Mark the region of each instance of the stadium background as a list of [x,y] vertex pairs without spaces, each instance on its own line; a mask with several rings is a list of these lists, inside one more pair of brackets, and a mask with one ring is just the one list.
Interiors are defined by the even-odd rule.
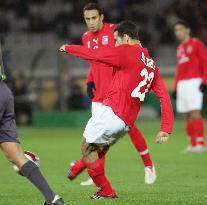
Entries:
[[[83,125],[89,116],[90,102],[85,92],[85,78],[88,71],[88,64],[76,58],[60,54],[58,51],[59,46],[64,43],[81,43],[81,35],[87,30],[82,17],[82,7],[89,1],[77,0],[0,0],[0,31],[3,53],[4,65],[8,78],[8,82],[15,94],[17,119],[19,124],[32,124],[36,126],[66,126]],[[207,6],[206,1],[182,0],[138,0],[103,0],[98,1],[104,10],[106,22],[112,22],[117,23],[124,19],[130,19],[136,22],[140,29],[140,37],[144,46],[149,48],[151,54],[155,59],[160,68],[160,72],[164,77],[167,87],[171,91],[176,64],[175,56],[177,43],[173,35],[172,26],[175,21],[180,18],[189,22],[192,28],[193,34],[199,37],[207,44]],[[147,99],[141,115],[142,117],[153,119],[159,116],[159,101],[151,94]]]
[[[30,125],[29,127],[19,126],[18,130],[23,148],[37,154],[41,160],[41,170],[57,193],[64,197],[65,201],[72,205],[118,205],[207,205],[206,189],[207,181],[207,162],[206,153],[200,154],[180,154],[187,145],[187,140],[184,130],[184,120],[176,120],[173,134],[168,143],[161,146],[155,143],[155,138],[160,125],[159,112],[159,101],[152,93],[147,98],[141,116],[137,124],[147,140],[148,146],[157,170],[158,176],[157,182],[151,186],[146,186],[143,179],[144,175],[143,166],[139,157],[127,136],[113,147],[107,157],[107,175],[120,196],[117,200],[89,201],[88,196],[96,190],[95,186],[87,187],[82,187],[78,184],[87,178],[86,172],[73,182],[69,182],[66,176],[70,161],[80,157],[80,146],[82,133],[86,122],[90,115],[90,102],[85,93],[85,79],[88,69],[88,64],[77,59],[59,53],[57,48],[64,43],[80,43],[82,33],[87,30],[82,17],[82,7],[88,1],[78,0],[0,0],[0,35],[3,53],[4,65],[8,77],[7,81],[15,95],[15,103],[18,125]],[[118,22],[123,19],[132,19],[140,26],[142,43],[150,49],[150,53],[154,56],[170,92],[171,91],[175,69],[175,57],[177,43],[174,38],[172,28],[173,23],[179,18],[184,19],[190,23],[194,35],[199,36],[207,45],[207,0],[102,0],[98,2],[104,7],[106,21],[113,22]],[[42,204],[43,200],[39,192],[21,177],[16,175],[11,166],[4,158],[0,151],[0,205],[35,205]]]

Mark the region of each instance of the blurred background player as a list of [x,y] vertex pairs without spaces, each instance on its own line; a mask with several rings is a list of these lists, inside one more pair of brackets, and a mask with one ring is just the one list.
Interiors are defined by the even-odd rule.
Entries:
[[80,57],[91,62],[100,62],[105,63],[113,67],[114,74],[113,81],[103,101],[103,105],[96,110],[96,114],[92,115],[86,126],[83,136],[84,136],[82,147],[82,151],[87,170],[97,187],[100,188],[96,193],[91,196],[91,199],[116,198],[117,196],[115,191],[108,180],[105,175],[105,165],[101,159],[103,157],[101,151],[107,151],[109,146],[115,143],[131,128],[133,128],[142,103],[144,101],[146,94],[152,89],[157,95],[159,92],[161,105],[162,123],[160,131],[157,135],[157,142],[162,143],[167,141],[170,133],[172,132],[174,118],[173,115],[173,111],[169,95],[161,78],[159,75],[157,66],[155,66],[154,62],[149,55],[147,49],[142,47],[139,39],[137,25],[129,21],[124,21],[118,25],[114,32],[114,36],[117,48],[101,48],[97,50],[87,48],[83,46],[71,45],[63,45],[60,50],[75,56]]
[[0,103],[0,147],[9,161],[17,166],[24,177],[25,176],[44,196],[46,201],[43,205],[64,205],[64,201],[57,195],[53,191],[41,173],[38,166],[34,163],[26,158],[20,144],[16,129],[16,126],[14,110],[14,100],[13,95],[9,88],[4,82],[6,78],[3,65],[3,62],[1,58],[1,44],[0,47],[0,96],[1,94]]
[[[97,3],[87,3],[83,9],[83,16],[89,31],[82,35],[82,44],[88,48],[95,50],[104,47],[115,47],[114,36],[114,30],[116,26],[115,24],[104,23],[104,15],[102,10]],[[108,65],[98,62],[94,63],[90,63],[90,67],[89,72],[87,78],[87,91],[88,95],[92,100],[92,115],[97,114],[97,110],[101,107],[104,99],[110,87],[111,82],[113,77],[113,68]],[[156,175],[155,168],[151,159],[146,142],[142,134],[138,128],[134,125],[129,133],[131,140],[141,157],[145,167],[145,183],[150,184],[154,183],[156,179]],[[83,158],[82,158],[77,161],[71,162],[71,168],[69,172],[68,178],[72,180],[80,173],[87,168]],[[90,185],[94,182],[90,179],[81,183],[81,185]],[[105,161],[105,155],[101,160]]]
[[204,45],[202,41],[197,38],[192,38],[190,34],[191,30],[189,26],[186,22],[182,21],[175,22],[174,29],[175,35],[178,40],[180,44],[177,49],[177,66],[175,78],[174,89],[173,97],[176,98],[177,110],[179,113],[183,113],[185,115],[186,123],[186,133],[189,138],[190,146],[185,150],[188,152],[201,152],[206,150],[205,146],[205,142],[204,121],[201,112],[203,101],[203,93],[207,91],[207,52]]

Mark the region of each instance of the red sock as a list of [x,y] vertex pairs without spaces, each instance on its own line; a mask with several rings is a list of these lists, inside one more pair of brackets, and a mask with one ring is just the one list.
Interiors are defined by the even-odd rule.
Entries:
[[130,136],[132,142],[136,149],[140,155],[143,161],[145,167],[152,166],[153,166],[153,163],[150,156],[146,142],[142,134],[139,129],[135,126],[133,126],[129,132],[128,132]]
[[96,160],[96,161],[92,163],[88,163],[87,166],[87,170],[89,175],[93,180],[97,187],[101,188],[101,190],[103,190],[107,193],[114,193],[114,191],[105,175],[105,170],[103,158],[99,159]]
[[186,122],[186,132],[189,138],[190,143],[192,147],[195,147],[197,144],[196,140],[196,136],[195,127],[194,120],[190,120]]
[[195,119],[194,122],[196,129],[196,140],[198,145],[200,145],[204,146],[205,144],[205,136],[204,129],[205,131],[204,121],[202,117],[201,118]]
[[76,172],[74,173],[80,172],[78,171],[82,170],[86,168],[86,164],[83,158],[82,156],[82,158],[75,162],[75,163],[72,169]]
[[107,146],[107,147],[104,148],[106,149],[102,149],[98,148],[97,152],[100,159],[103,157],[105,158],[105,156],[108,151],[110,147],[111,146]]

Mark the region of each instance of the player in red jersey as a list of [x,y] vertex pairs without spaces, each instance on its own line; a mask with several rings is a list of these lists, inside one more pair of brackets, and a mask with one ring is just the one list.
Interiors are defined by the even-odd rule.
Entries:
[[108,198],[115,198],[117,195],[105,175],[104,169],[104,165],[101,160],[102,156],[101,152],[109,145],[113,145],[115,143],[128,131],[133,127],[140,109],[141,104],[144,100],[145,96],[151,89],[160,97],[162,121],[161,130],[157,135],[157,143],[167,142],[170,133],[172,132],[174,117],[169,95],[161,78],[158,72],[158,68],[154,63],[153,59],[149,55],[147,50],[141,46],[138,36],[138,31],[136,25],[128,20],[118,25],[115,30],[114,35],[117,47],[113,48],[102,48],[97,50],[89,49],[85,46],[69,45],[63,45],[59,50],[82,58],[92,63],[100,62],[108,65],[113,66],[114,74],[111,85],[103,102],[103,106],[99,107],[99,111],[97,115],[92,115],[87,125],[83,134],[84,138],[82,146],[82,152],[87,168],[88,173],[96,185],[100,190],[90,197],[93,199]]
[[201,112],[203,100],[203,92],[207,92],[207,52],[204,45],[200,39],[190,37],[190,28],[187,22],[179,21],[175,24],[174,29],[176,38],[179,40],[180,44],[177,49],[177,66],[175,78],[174,91],[174,97],[176,97],[177,111],[185,114],[186,122],[186,133],[189,138],[190,146],[185,150],[188,152],[198,152],[205,151],[205,144],[204,135],[205,137],[204,128],[204,121],[202,117]]
[[[114,34],[115,24],[109,24],[103,22],[104,18],[102,11],[97,4],[93,3],[89,3],[84,7],[83,12],[85,21],[89,30],[89,31],[82,35],[82,42],[85,47],[95,50],[102,48],[115,47]],[[106,95],[107,91],[109,90],[113,75],[113,68],[110,66],[100,62],[90,63],[90,69],[87,78],[87,91],[89,96],[92,100],[92,115],[96,115],[99,109],[99,107],[103,105],[103,100]],[[145,183],[150,184],[154,183],[156,179],[156,174],[155,169],[148,150],[146,142],[141,132],[140,132],[135,125],[129,132],[131,140],[142,159],[145,167]],[[82,171],[86,168],[86,165],[83,158],[79,160],[71,163],[71,169],[70,167],[68,178],[72,180]],[[90,179],[81,183],[81,185],[90,185],[94,182]],[[104,162],[105,157],[101,158]]]

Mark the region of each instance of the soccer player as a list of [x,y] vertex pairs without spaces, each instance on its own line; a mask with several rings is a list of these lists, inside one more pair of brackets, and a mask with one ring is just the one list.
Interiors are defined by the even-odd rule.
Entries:
[[[95,50],[83,46],[73,45],[65,45],[61,46],[60,51],[68,53],[82,58],[90,62],[97,63],[103,63],[113,67],[113,71],[114,75],[107,94],[103,101],[103,105],[98,108],[99,112],[91,117],[87,124],[83,135],[84,137],[82,147],[82,151],[89,176],[91,177],[96,185],[101,189],[91,196],[91,199],[110,198],[116,198],[117,196],[115,191],[108,180],[105,175],[104,166],[101,160],[102,156],[102,152],[106,152],[109,145],[112,145],[118,141],[127,132],[133,127],[138,114],[139,113],[141,104],[144,100],[145,96],[151,89],[160,97],[161,103],[161,109],[162,121],[161,130],[157,135],[157,142],[162,143],[167,141],[170,133],[172,132],[174,117],[169,95],[161,78],[158,72],[158,68],[154,63],[153,59],[149,55],[147,50],[141,46],[138,35],[138,30],[135,24],[129,21],[126,21],[119,24],[114,31],[114,36],[117,48],[103,48]],[[105,69],[109,69],[107,66]]]
[[[114,36],[114,30],[116,26],[115,24],[109,24],[103,22],[104,16],[102,11],[98,4],[94,3],[89,3],[84,6],[83,13],[84,19],[89,30],[82,37],[83,45],[90,49],[99,50],[100,48],[115,47]],[[88,95],[92,100],[92,115],[97,115],[101,106],[103,106],[103,100],[106,95],[107,91],[110,89],[110,85],[113,77],[113,68],[109,65],[98,62],[95,63],[91,62],[89,72],[87,78],[87,91]],[[142,134],[134,124],[132,129],[128,132],[130,136],[131,140],[142,159],[145,167],[145,183],[150,184],[154,183],[156,179],[156,175],[155,168],[150,156],[147,146],[146,142]],[[71,163],[71,167],[69,171],[68,178],[72,180],[86,168],[86,164],[82,158],[77,161]],[[90,179],[80,184],[82,185],[90,185],[94,182]],[[101,160],[105,161],[105,155]]]
[[[3,80],[5,80],[5,75],[3,69],[0,69],[1,73],[0,74],[0,92],[1,96],[0,101],[0,147],[9,161],[14,164],[18,167],[22,175],[26,177],[44,196],[46,201],[43,205],[64,205],[64,200],[54,193],[54,192],[48,184],[46,180],[41,173],[37,165],[31,161],[26,158],[20,144],[16,129],[16,126],[14,110],[14,101],[12,93]],[[4,67],[0,65],[0,68]]]
[[192,38],[190,34],[191,31],[189,26],[186,22],[182,21],[178,21],[174,26],[175,37],[179,40],[180,44],[177,49],[177,67],[176,71],[173,96],[176,98],[177,110],[179,113],[183,113],[185,115],[186,123],[186,133],[189,138],[190,146],[187,147],[186,152],[200,152],[205,151],[205,142],[204,138],[205,134],[204,121],[202,117],[201,112],[203,100],[203,92],[207,92],[207,52],[204,45],[201,40],[196,38]]

